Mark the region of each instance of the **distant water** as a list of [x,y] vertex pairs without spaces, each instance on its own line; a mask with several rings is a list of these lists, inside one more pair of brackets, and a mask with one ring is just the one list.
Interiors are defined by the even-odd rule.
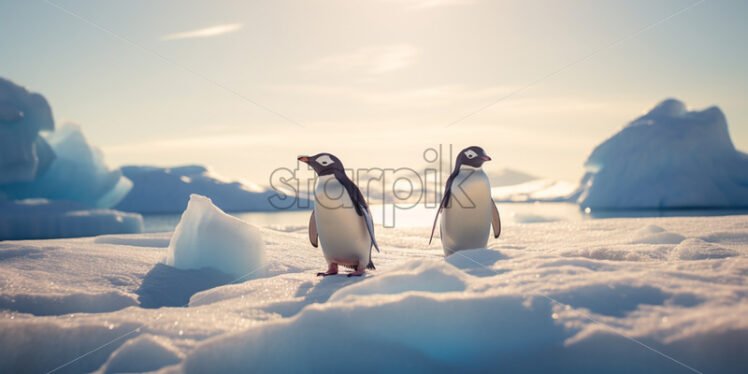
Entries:
[[[591,219],[619,218],[660,217],[700,216],[748,215],[748,210],[731,210],[721,209],[707,210],[695,209],[673,210],[624,210],[583,212],[576,203],[498,203],[503,226],[510,226],[519,224],[562,221],[575,222]],[[430,227],[433,223],[436,207],[427,208],[421,205],[407,209],[403,209],[389,204],[371,206],[372,215],[376,223],[381,225],[384,221],[388,227]],[[237,212],[231,214],[251,224],[260,226],[273,225],[284,225],[307,226],[309,219],[310,211],[283,211],[279,212]],[[144,215],[145,228],[147,232],[161,232],[174,230],[180,218],[181,214],[170,214],[166,215]]]

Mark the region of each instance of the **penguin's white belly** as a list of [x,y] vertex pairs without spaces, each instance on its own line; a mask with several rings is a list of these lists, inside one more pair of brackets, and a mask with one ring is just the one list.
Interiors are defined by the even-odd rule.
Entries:
[[485,248],[490,234],[492,214],[491,206],[493,202],[491,197],[490,184],[486,175],[481,169],[462,169],[453,182],[451,190],[452,194],[448,206],[443,209],[440,224],[441,240],[445,255],[449,255],[457,251],[466,249]]
[[324,255],[328,261],[341,263],[349,265],[345,262],[354,263],[360,263],[365,266],[369,263],[371,243],[371,239],[367,229],[364,217],[357,214],[347,191],[333,176],[324,176],[319,179],[315,192],[315,201],[314,212],[319,240]]

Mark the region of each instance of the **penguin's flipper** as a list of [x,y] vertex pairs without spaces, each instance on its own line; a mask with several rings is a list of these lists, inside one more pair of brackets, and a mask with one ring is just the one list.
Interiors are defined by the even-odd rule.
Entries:
[[340,171],[335,171],[334,174],[335,178],[342,184],[348,193],[351,200],[354,208],[356,212],[359,216],[363,216],[363,210],[369,208],[359,188],[355,184],[344,172]]
[[429,245],[431,244],[437,223],[441,212],[449,199],[450,190],[447,190],[444,195],[441,202],[436,214],[435,217],[432,227],[431,235],[429,241]]
[[501,222],[499,212],[496,205],[494,201],[492,199],[491,203],[492,207],[492,225],[494,234],[494,238],[498,238],[500,236],[501,232]]
[[370,237],[372,241],[373,246],[376,248],[377,252],[380,252],[380,250],[377,243],[375,238],[374,231],[373,222],[368,208],[364,209],[362,209],[364,218],[366,223],[367,229],[370,235]]
[[429,241],[429,245],[431,244],[433,237],[436,225],[439,215],[443,209],[449,202],[451,194],[451,188],[454,181],[459,172],[461,164],[458,159],[454,169],[448,178],[445,184],[444,194],[442,199],[438,210],[436,214],[432,229],[431,235]]
[[313,247],[318,247],[318,235],[314,213],[314,211],[312,211],[310,218],[308,229],[309,240]]
[[373,223],[369,209],[364,197],[359,188],[348,177],[345,173],[336,171],[334,175],[339,182],[345,187],[350,197],[356,212],[359,216],[363,216],[373,244],[377,251],[381,252],[375,239]]

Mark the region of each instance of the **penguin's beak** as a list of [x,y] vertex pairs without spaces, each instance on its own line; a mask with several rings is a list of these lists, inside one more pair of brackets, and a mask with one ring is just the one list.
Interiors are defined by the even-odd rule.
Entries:
[[300,158],[299,156],[297,160],[300,161],[307,163],[309,162],[309,158],[305,156],[301,156]]
[[491,157],[487,156],[488,155],[484,155],[480,157],[482,158],[482,160],[486,161],[490,161],[492,160]]

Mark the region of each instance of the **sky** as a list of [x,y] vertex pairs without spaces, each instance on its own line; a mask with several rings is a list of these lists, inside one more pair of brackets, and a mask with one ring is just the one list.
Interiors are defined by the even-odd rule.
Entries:
[[676,97],[695,110],[717,105],[725,112],[735,147],[748,151],[748,43],[747,2],[738,0],[582,1],[499,1],[477,0],[188,1],[0,0],[0,75],[44,95],[51,104],[58,126],[68,121],[79,124],[90,142],[101,148],[109,165],[140,164],[166,166],[203,163],[227,178],[266,184],[273,169],[296,166],[296,156],[332,152],[351,168],[424,166],[424,150],[452,144],[455,150],[480,144],[494,160],[488,169],[512,168],[543,177],[576,181],[583,173],[583,163],[594,147],[664,98]]

